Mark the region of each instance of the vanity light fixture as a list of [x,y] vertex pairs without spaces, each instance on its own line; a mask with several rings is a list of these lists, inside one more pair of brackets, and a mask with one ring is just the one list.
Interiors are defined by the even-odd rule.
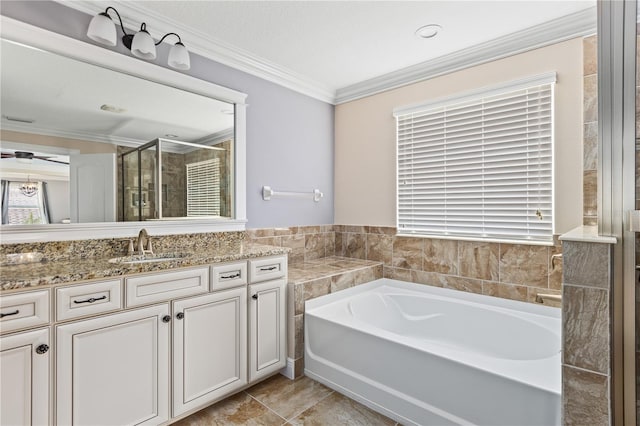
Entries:
[[108,14],[109,10],[113,10],[118,17],[123,34],[122,39],[123,45],[130,50],[134,56],[147,60],[154,60],[156,57],[156,46],[163,42],[165,38],[172,35],[176,36],[178,41],[171,49],[168,56],[168,65],[173,68],[181,70],[188,70],[190,66],[189,52],[183,44],[179,35],[173,32],[167,33],[156,43],[146,29],[146,23],[142,23],[139,31],[134,34],[128,34],[125,30],[121,16],[115,8],[108,6],[106,10],[93,17],[89,25],[87,32],[87,36],[91,39],[99,43],[109,46],[115,46],[117,42],[116,27],[110,15]]

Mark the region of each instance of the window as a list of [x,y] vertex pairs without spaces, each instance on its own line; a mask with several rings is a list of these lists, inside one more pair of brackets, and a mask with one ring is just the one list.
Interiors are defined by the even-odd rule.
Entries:
[[42,182],[30,182],[35,190],[30,195],[26,195],[21,189],[25,182],[3,181],[3,191],[2,204],[3,217],[2,224],[14,225],[35,224],[49,224],[48,209],[46,198],[46,185]]
[[397,205],[398,233],[406,235],[423,235],[506,241],[528,241],[551,242],[553,234],[553,95],[555,72],[424,104],[394,110],[397,121]]
[[220,216],[220,161],[218,157],[210,160],[187,164],[187,216]]

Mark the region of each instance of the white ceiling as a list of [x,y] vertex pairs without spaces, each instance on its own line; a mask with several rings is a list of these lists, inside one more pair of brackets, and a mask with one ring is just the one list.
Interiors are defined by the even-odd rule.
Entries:
[[[169,31],[178,32],[189,49],[233,66],[237,64],[225,56],[234,55],[246,64],[239,65],[244,71],[254,68],[282,79],[296,80],[303,93],[306,87],[315,86],[318,92],[337,94],[341,91],[394,72],[441,58],[551,21],[590,9],[595,30],[595,0],[522,0],[500,1],[466,0],[392,1],[112,1],[71,1],[63,4],[93,13],[113,4],[121,13],[127,25],[138,28],[143,19],[147,24],[147,28],[155,38]],[[432,39],[420,39],[414,35],[416,28],[434,22],[442,26],[441,34]],[[571,26],[565,21],[558,21],[558,25]],[[540,33],[554,32],[545,27]]]

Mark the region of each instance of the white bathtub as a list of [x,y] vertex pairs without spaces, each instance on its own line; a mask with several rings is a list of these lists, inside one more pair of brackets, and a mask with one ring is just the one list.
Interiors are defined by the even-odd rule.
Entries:
[[305,374],[310,377],[404,424],[433,425],[463,424],[523,426],[560,424],[561,386],[560,334],[561,326],[559,309],[388,279],[381,279],[309,301],[305,304]]

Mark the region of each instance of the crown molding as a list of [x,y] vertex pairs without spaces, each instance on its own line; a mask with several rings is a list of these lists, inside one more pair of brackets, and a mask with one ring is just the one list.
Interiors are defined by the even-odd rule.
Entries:
[[112,0],[107,3],[88,0],[54,0],[63,5],[91,15],[103,12],[108,5],[115,7],[121,15],[125,27],[134,31],[138,30],[141,23],[146,22],[152,33],[156,35],[171,32],[178,32],[190,52],[194,53],[233,68],[247,73],[324,102],[334,103],[335,91],[321,83],[239,48],[214,38],[210,35],[193,29],[177,21],[139,6],[120,0]]
[[552,20],[548,22],[446,55],[389,73],[352,85],[337,90],[334,104],[340,104],[429,79],[466,68],[571,39],[596,33],[597,17],[594,7],[576,13]]
[[130,147],[137,147],[150,141],[115,136],[99,135],[86,132],[69,131],[57,129],[52,129],[35,126],[30,124],[14,123],[10,123],[3,119],[2,126],[2,130],[14,131],[24,133],[29,133],[41,135],[58,137],[86,141],[120,145]]
[[463,69],[574,38],[595,33],[597,20],[595,7],[562,17],[483,43],[342,88],[335,91],[329,87],[251,53],[188,27],[179,22],[123,0],[112,0],[108,3],[88,0],[54,0],[61,4],[91,15],[101,12],[109,5],[116,7],[121,13],[125,27],[134,31],[138,29],[141,22],[145,22],[153,29],[153,33],[178,32],[191,52],[313,98],[335,105],[351,101]]

